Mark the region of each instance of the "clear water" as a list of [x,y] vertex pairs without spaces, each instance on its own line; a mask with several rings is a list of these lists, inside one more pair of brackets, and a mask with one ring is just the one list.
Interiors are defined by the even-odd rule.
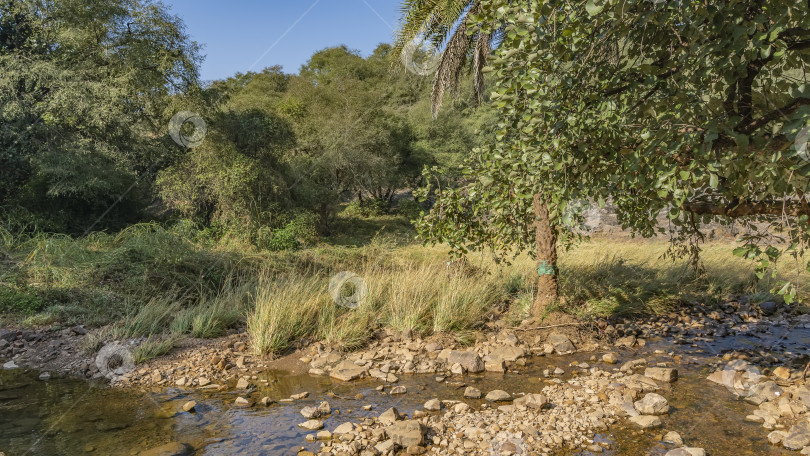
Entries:
[[[469,384],[485,391],[498,388],[513,392],[539,392],[544,385],[539,373],[549,365],[562,367],[571,374],[570,362],[587,361],[591,354],[582,353],[563,357],[534,358],[520,374],[487,374],[462,378],[463,384],[452,379],[439,384],[432,375],[402,376],[400,383],[409,389],[406,395],[393,396],[374,390],[380,382],[369,380],[350,383],[334,382],[327,378],[305,375],[293,376],[277,371],[266,372],[262,377],[269,381],[251,397],[268,396],[277,400],[305,391],[311,393],[308,398],[291,403],[277,403],[267,407],[238,408],[232,405],[238,392],[216,393],[171,388],[146,392],[120,391],[75,379],[55,378],[45,382],[38,380],[38,373],[19,370],[0,370],[0,451],[8,456],[29,455],[129,455],[173,441],[188,443],[197,455],[229,455],[240,454],[295,455],[302,447],[316,452],[320,444],[306,442],[304,436],[311,432],[296,427],[304,420],[299,412],[305,405],[315,405],[326,399],[334,412],[325,422],[328,431],[347,421],[356,422],[366,416],[375,416],[391,406],[410,415],[430,398],[463,400],[463,388]],[[785,352],[806,353],[810,342],[810,330],[794,330],[788,333],[782,327],[771,334],[753,334],[688,345],[672,345],[669,340],[651,341],[642,353],[623,352],[623,360],[645,355],[651,362],[672,360],[669,356],[651,354],[656,348],[674,352],[683,357],[679,379],[664,395],[669,398],[672,411],[664,419],[664,430],[677,430],[689,446],[704,447],[710,455],[781,455],[796,454],[768,445],[766,429],[742,420],[754,407],[736,399],[724,388],[704,379],[712,371],[706,367],[706,361],[733,347],[775,350],[777,356]],[[669,448],[656,440],[664,433],[660,430],[642,434],[632,427],[617,426],[606,433],[594,437],[611,443],[611,449],[604,454],[625,455],[664,454]],[[188,400],[197,400],[196,412],[182,412],[182,406]],[[364,404],[374,408],[368,412],[361,409]],[[481,401],[466,401],[474,406]]]

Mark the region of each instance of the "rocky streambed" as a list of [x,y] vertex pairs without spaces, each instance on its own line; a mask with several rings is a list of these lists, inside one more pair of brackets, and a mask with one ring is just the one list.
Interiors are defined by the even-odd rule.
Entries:
[[[33,338],[21,331],[2,333],[5,370],[0,370],[0,450],[6,454],[310,454],[351,455],[410,454],[531,454],[790,455],[810,453],[810,392],[804,378],[810,339],[810,318],[789,313],[786,308],[750,305],[738,296],[716,309],[700,308],[643,321],[600,321],[587,337],[576,325],[537,329],[494,327],[470,347],[440,338],[421,339],[407,334],[385,334],[364,350],[344,355],[316,342],[279,361],[253,357],[246,350],[244,335],[237,334],[210,344],[195,344],[171,356],[152,361],[114,378],[117,388],[80,380],[34,363],[37,344],[53,348],[53,334]],[[76,358],[74,375],[101,377],[93,361]],[[81,338],[80,330],[70,330],[69,337]]]

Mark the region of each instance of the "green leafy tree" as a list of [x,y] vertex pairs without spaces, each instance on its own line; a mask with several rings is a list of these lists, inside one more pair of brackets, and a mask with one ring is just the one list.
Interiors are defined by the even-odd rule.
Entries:
[[[810,100],[805,69],[810,58],[810,19],[807,2],[790,0],[722,2],[638,1],[621,0],[576,2],[482,0],[478,20],[484,28],[496,23],[505,28],[504,36],[489,69],[496,85],[492,97],[500,120],[491,144],[481,150],[474,166],[468,169],[469,185],[443,193],[437,210],[423,222],[422,229],[428,236],[450,242],[456,249],[491,248],[501,251],[519,251],[530,247],[538,190],[548,199],[551,217],[555,222],[568,201],[587,198],[613,202],[623,225],[644,236],[661,230],[655,217],[665,210],[675,231],[673,254],[690,254],[697,259],[701,224],[711,221],[742,224],[748,230],[738,254],[757,259],[765,269],[783,254],[801,256],[808,240],[808,178],[810,164],[803,156],[802,130],[809,124]],[[779,290],[791,301],[796,290],[787,282]]]
[[148,200],[148,182],[166,147],[165,131],[175,93],[192,93],[197,84],[198,45],[188,39],[181,20],[168,14],[162,4],[145,1],[74,1],[2,0],[0,4],[0,191],[0,204],[7,207],[22,206],[28,211],[46,215],[51,221],[50,229],[82,230],[95,226],[94,220],[122,218],[132,219]]
[[[420,0],[407,0],[402,5],[403,14],[402,25],[398,33],[396,51],[405,52],[408,44],[420,38],[433,40],[434,49],[438,49],[447,41],[434,77],[431,100],[433,117],[437,118],[447,88],[458,90],[463,71],[472,55],[472,71],[476,107],[484,100],[484,69],[493,45],[503,39],[504,27],[499,18],[492,17],[487,25],[480,24],[482,2],[475,0],[440,2]],[[547,306],[557,300],[559,292],[556,273],[557,255],[556,249],[557,233],[551,224],[547,196],[538,191],[533,196],[532,232],[520,235],[532,234],[538,263],[538,275],[534,314],[542,315]],[[453,229],[431,229],[429,224],[422,224],[424,239],[428,241],[454,241],[447,233]],[[439,173],[433,173],[432,178],[441,185],[453,184],[452,180],[442,179]],[[425,199],[431,194],[433,187],[428,186],[421,195]],[[508,233],[507,238],[515,239],[515,233]],[[463,253],[466,249],[457,249]],[[437,211],[443,213],[444,208]]]

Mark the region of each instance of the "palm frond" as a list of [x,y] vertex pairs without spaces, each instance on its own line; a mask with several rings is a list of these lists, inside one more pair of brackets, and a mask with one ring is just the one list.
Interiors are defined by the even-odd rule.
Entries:
[[477,35],[476,46],[474,53],[473,70],[474,88],[476,105],[483,103],[484,79],[483,69],[486,64],[487,58],[491,51],[491,38],[489,34],[479,31]]
[[468,51],[472,42],[471,38],[468,33],[468,19],[472,14],[476,14],[478,9],[478,3],[476,3],[468,11],[460,22],[451,38],[449,40],[443,53],[438,67],[435,74],[432,94],[431,98],[432,106],[432,114],[435,119],[442,104],[445,91],[449,88],[453,88],[457,87],[463,69],[467,59]]

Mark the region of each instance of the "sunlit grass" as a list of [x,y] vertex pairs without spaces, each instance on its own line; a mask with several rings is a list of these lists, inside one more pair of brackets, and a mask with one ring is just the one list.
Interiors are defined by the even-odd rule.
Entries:
[[[299,251],[262,252],[231,237],[217,243],[184,229],[167,228],[152,224],[135,225],[115,235],[97,233],[81,238],[46,234],[22,235],[0,230],[0,259],[6,267],[0,270],[0,283],[18,303],[41,302],[42,306],[15,306],[35,311],[2,316],[31,326],[84,324],[105,329],[96,339],[146,338],[152,346],[143,353],[159,352],[168,337],[216,337],[246,325],[254,351],[262,353],[283,353],[301,339],[320,340],[342,350],[353,350],[370,342],[380,330],[410,331],[418,335],[447,333],[459,340],[470,340],[486,321],[499,318],[515,326],[530,317],[536,277],[534,261],[524,254],[510,264],[496,264],[490,253],[470,254],[465,261],[450,260],[446,246],[426,247],[406,241],[403,226],[386,235],[390,217],[366,223],[351,242],[361,246],[323,244]],[[775,298],[768,292],[783,278],[803,286],[809,275],[788,260],[780,264],[778,278],[755,279],[752,263],[731,255],[735,245],[731,239],[705,244],[702,257],[706,272],[698,275],[685,260],[661,259],[669,246],[665,240],[595,238],[559,255],[561,299],[554,309],[585,319],[667,312],[692,303],[714,304],[732,294],[746,293],[755,302]],[[335,304],[327,291],[330,277],[341,271],[352,271],[364,277],[368,293],[361,306],[351,310]],[[800,289],[800,298],[808,299],[807,290]]]

